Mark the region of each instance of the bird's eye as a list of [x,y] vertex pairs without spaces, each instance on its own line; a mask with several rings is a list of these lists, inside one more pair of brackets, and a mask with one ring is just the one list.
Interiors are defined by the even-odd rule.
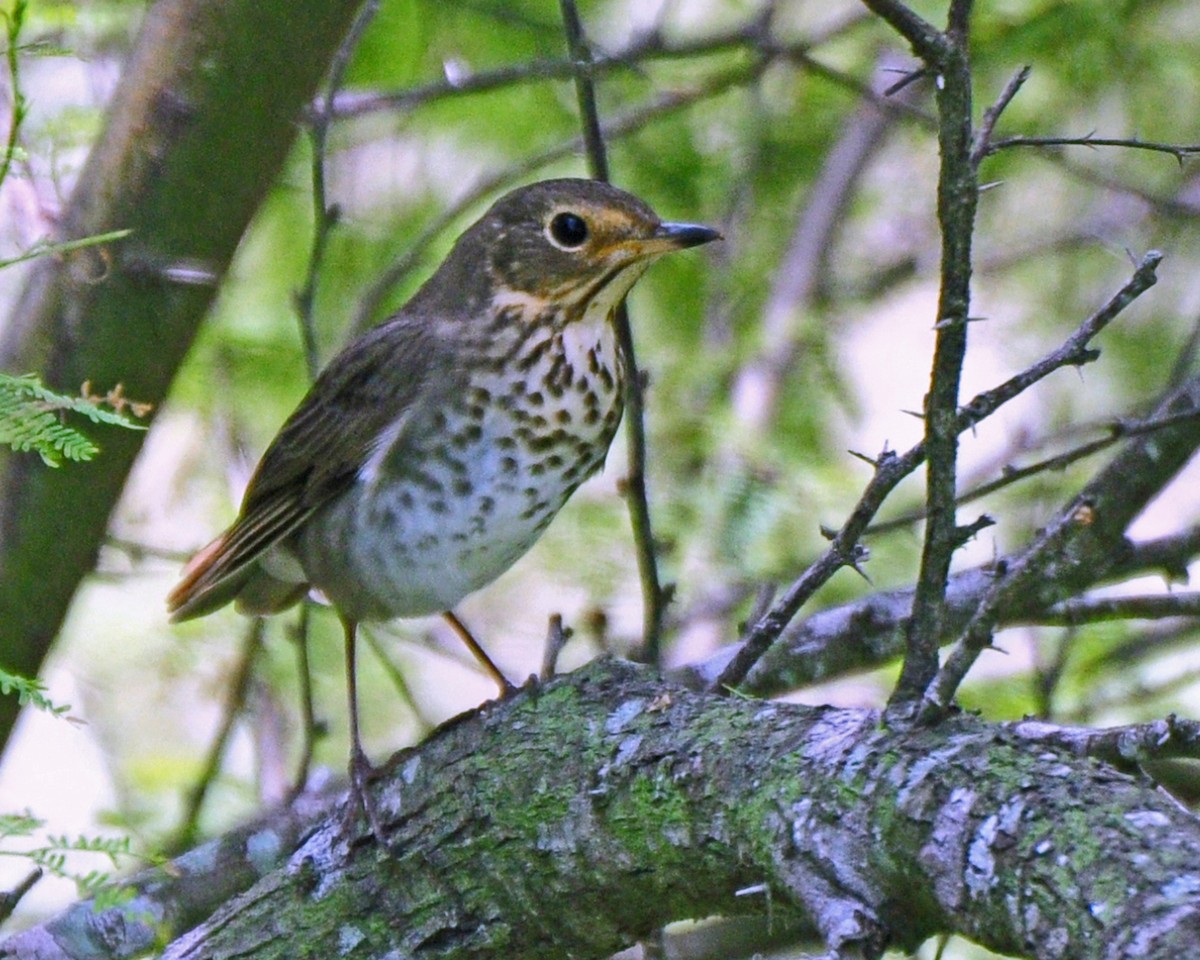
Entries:
[[556,215],[549,224],[549,235],[556,244],[567,249],[575,249],[581,246],[587,241],[589,234],[588,226],[582,217],[574,213],[564,212]]

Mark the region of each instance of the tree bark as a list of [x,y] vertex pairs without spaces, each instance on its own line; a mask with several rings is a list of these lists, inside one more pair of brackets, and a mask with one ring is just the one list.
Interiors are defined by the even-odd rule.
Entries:
[[[288,859],[165,950],[169,960],[324,956],[426,958],[607,956],[670,920],[772,912],[776,921],[819,932],[838,956],[878,957],[886,945],[910,948],[937,932],[958,933],[999,952],[1033,958],[1180,958],[1200,952],[1200,822],[1147,781],[1045,743],[1046,725],[990,724],[961,714],[933,728],[887,729],[875,711],[816,708],[699,694],[661,682],[646,669],[607,661],[471,713],[445,725],[420,747],[393,757],[375,790],[390,847],[383,851],[360,823],[345,834],[342,798],[323,814]],[[50,935],[42,928],[0,944],[0,957],[38,960],[127,955],[100,948],[79,928]],[[95,930],[125,929],[132,917],[76,911]]]
[[[299,113],[311,99],[361,0],[161,0],[149,7],[141,34],[112,104],[105,132],[91,153],[62,220],[59,240],[130,228],[133,235],[117,243],[41,260],[0,340],[0,370],[40,373],[49,385],[72,394],[87,380],[103,391],[122,383],[127,396],[158,405],[164,398],[249,221],[277,175],[295,135]],[[93,462],[47,471],[34,454],[0,453],[0,648],[6,669],[36,676],[82,578],[92,570],[106,526],[145,434],[109,428],[102,436],[103,454]],[[0,698],[0,748],[6,741],[18,712],[15,697]],[[180,268],[201,282],[180,282]]]

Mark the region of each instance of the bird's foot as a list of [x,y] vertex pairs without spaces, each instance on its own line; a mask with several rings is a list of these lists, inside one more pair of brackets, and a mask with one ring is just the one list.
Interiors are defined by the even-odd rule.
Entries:
[[344,829],[347,834],[352,834],[356,828],[359,812],[363,814],[377,842],[386,849],[388,845],[375,800],[370,790],[370,781],[377,772],[361,748],[352,748],[349,766],[350,791],[345,816]]

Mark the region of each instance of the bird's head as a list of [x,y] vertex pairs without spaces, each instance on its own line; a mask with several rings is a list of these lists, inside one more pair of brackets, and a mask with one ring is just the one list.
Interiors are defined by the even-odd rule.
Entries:
[[582,316],[584,312],[608,314],[652,261],[663,254],[703,244],[719,238],[719,232],[704,225],[663,222],[649,206],[632,195],[603,182],[580,179],[556,179],[519,188],[503,196],[460,238],[446,265],[485,273],[493,305],[522,307],[536,311],[548,305],[560,309],[566,318]]

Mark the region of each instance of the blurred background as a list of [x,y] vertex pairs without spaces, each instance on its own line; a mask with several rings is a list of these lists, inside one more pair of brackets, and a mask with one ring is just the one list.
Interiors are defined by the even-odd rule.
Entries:
[[[819,526],[840,527],[871,473],[858,458],[916,443],[934,336],[939,258],[931,84],[922,79],[884,96],[915,64],[902,42],[855,2],[600,0],[580,4],[595,57],[613,60],[596,76],[615,182],[648,200],[664,218],[717,224],[726,242],[659,262],[629,297],[639,360],[648,373],[648,487],[663,577],[676,585],[666,631],[668,665],[693,662],[734,641],[764,585],[789,583],[825,546]],[[0,765],[0,813],[33,812],[49,835],[129,834],[137,851],[154,852],[178,834],[220,728],[231,729],[191,835],[212,835],[288,792],[302,752],[297,612],[271,619],[260,636],[232,610],[170,628],[163,599],[186,557],[231,522],[254,464],[309,382],[294,295],[304,285],[314,228],[310,142],[303,137],[247,236],[168,404],[159,410],[94,575],[79,594],[44,676],[51,695],[78,723],[28,710]],[[327,147],[328,197],[341,211],[318,282],[314,334],[324,360],[357,328],[377,322],[412,294],[461,230],[506,188],[548,176],[586,175],[557,5],[543,0],[384,0],[349,68]],[[1103,334],[1101,362],[1056,374],[962,438],[964,490],[1106,435],[1115,419],[1141,417],[1172,380],[1193,372],[1200,317],[1200,183],[1195,162],[1148,150],[1076,147],[1004,149],[983,163],[965,398],[998,383],[1053,348],[1130,276],[1134,259],[1153,246],[1166,254],[1158,285]],[[1182,144],[1200,142],[1200,9],[1187,1],[1000,0],[976,3],[972,39],[978,115],[1023,64],[1033,73],[1000,122],[996,136],[1096,136]],[[640,592],[620,482],[627,466],[619,438],[602,475],[582,487],[529,557],[459,610],[510,678],[539,671],[551,613],[574,629],[559,669],[634,647],[641,628]],[[1200,712],[1200,652],[1192,619],[1006,629],[969,679],[960,699],[995,720],[1031,714],[1094,725]],[[0,260],[13,258],[53,231],[140,24],[143,2],[30,2],[19,43],[19,88],[29,102],[16,163],[0,189]],[[411,621],[367,628],[359,670],[367,750],[379,760],[495,692],[440,621]],[[979,564],[1019,546],[1105,461],[1104,451],[1006,487],[963,508],[963,523],[985,511],[998,521],[958,555],[957,566]],[[342,775],[347,753],[340,627],[330,611],[315,605],[304,615],[318,721],[312,781]],[[912,519],[870,539],[869,581],[844,570],[816,597],[814,610],[915,581],[922,524]],[[1190,467],[1135,525],[1136,538],[1179,532],[1200,523],[1200,483]],[[896,674],[895,664],[793,693],[801,702],[882,705]],[[76,898],[71,882],[46,880],[21,905],[26,924]],[[0,268],[0,326],[21,292],[29,264]],[[923,500],[916,476],[885,505],[882,519],[907,517]],[[0,856],[0,890],[11,888],[27,866]],[[0,79],[0,122],[13,105],[12,75]],[[1113,588],[1141,594],[1167,589],[1158,578]],[[474,79],[504,67],[513,74],[476,91]],[[944,956],[990,956],[960,943]],[[943,4],[913,4],[940,23]]]

